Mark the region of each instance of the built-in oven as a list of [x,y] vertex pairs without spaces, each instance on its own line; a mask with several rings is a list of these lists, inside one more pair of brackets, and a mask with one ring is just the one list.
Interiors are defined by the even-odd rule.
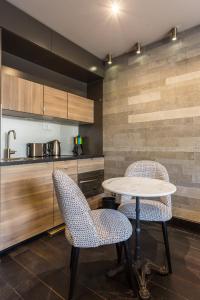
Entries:
[[82,173],[78,175],[78,184],[80,188],[85,196],[85,197],[89,197],[97,195],[103,192],[102,183],[104,179],[104,170],[97,170],[99,171],[95,171],[84,173]]

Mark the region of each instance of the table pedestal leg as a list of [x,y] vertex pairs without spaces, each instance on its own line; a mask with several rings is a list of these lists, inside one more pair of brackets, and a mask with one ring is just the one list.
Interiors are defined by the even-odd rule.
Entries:
[[133,266],[138,284],[139,286],[139,294],[142,299],[149,299],[150,297],[150,293],[148,289],[147,290],[147,285],[145,275],[146,275],[141,266],[141,235],[140,216],[140,198],[138,197],[136,197],[136,209],[135,207],[136,217],[135,236],[136,237],[135,250],[135,261],[133,265]]
[[[151,295],[147,287],[147,283],[146,276],[151,274],[152,269],[153,270],[163,275],[167,275],[168,271],[166,267],[164,266],[161,267],[157,265],[149,260],[148,260],[143,264],[141,264],[141,237],[140,216],[140,198],[136,197],[136,216],[135,237],[136,241],[135,246],[135,255],[134,259],[133,268],[138,285],[140,298],[144,300],[149,299]],[[113,277],[123,271],[125,267],[124,263],[121,264],[111,270],[107,273],[108,277]]]

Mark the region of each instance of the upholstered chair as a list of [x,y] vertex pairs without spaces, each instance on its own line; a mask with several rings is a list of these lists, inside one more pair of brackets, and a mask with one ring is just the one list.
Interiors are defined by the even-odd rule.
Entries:
[[53,179],[54,185],[59,207],[66,226],[65,233],[66,238],[73,248],[71,248],[70,271],[71,273],[70,278],[69,299],[73,298],[79,253],[80,248],[90,248],[114,244],[123,245],[126,257],[128,274],[131,283],[134,290],[134,284],[132,270],[131,254],[129,244],[128,242],[132,234],[132,227],[130,222],[126,216],[118,211],[110,209],[105,209],[91,210],[85,197],[75,182],[68,176],[60,170],[55,170],[53,173]]
[[[161,222],[165,246],[166,255],[169,273],[172,273],[172,269],[171,262],[169,245],[167,228],[167,224],[166,222],[172,218],[171,196],[165,196],[158,199],[140,199],[140,220],[144,221],[148,221]],[[169,176],[167,171],[165,167],[158,162],[145,160],[143,161],[138,161],[131,164],[127,169],[124,176],[131,177],[146,177],[163,180],[169,182]],[[131,220],[136,220],[135,203],[135,199],[129,196],[121,196],[121,203],[118,210],[125,215]]]

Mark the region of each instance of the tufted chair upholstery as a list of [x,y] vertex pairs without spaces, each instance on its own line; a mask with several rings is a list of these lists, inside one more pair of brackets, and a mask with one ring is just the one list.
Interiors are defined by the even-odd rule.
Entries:
[[[141,199],[141,214],[140,216],[141,220],[150,221],[166,221],[172,218],[171,200],[171,196],[165,196],[155,200],[151,199]],[[168,173],[165,167],[158,162],[145,160],[143,161],[138,161],[131,164],[127,169],[124,176],[131,177],[146,177],[163,180],[169,182],[169,178]],[[121,196],[121,204],[118,210],[123,213],[130,219],[135,219],[135,200],[128,196]]]

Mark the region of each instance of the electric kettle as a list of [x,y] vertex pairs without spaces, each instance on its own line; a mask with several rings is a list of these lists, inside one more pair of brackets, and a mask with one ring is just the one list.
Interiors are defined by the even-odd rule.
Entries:
[[54,140],[47,143],[47,152],[49,156],[60,156],[61,154],[61,149],[60,142],[58,140]]

